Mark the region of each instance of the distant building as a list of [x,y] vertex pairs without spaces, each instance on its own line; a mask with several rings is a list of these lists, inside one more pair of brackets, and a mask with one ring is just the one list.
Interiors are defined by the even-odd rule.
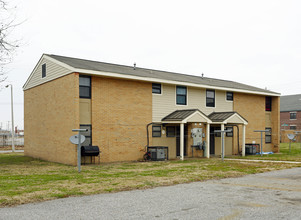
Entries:
[[301,130],[301,94],[299,94],[295,95],[281,96],[280,101],[280,117],[281,129],[284,130]]

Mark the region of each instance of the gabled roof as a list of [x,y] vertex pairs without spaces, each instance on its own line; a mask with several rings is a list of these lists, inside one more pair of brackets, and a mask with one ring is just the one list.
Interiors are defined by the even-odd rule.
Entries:
[[217,124],[243,124],[247,125],[248,124],[247,120],[242,117],[239,113],[235,112],[214,112],[207,116],[202,112],[198,109],[186,109],[184,110],[177,110],[171,113],[165,117],[161,120],[164,123],[178,123],[197,122],[201,122]]
[[233,111],[234,112],[214,112],[209,115],[208,114],[208,118],[213,122],[224,123],[233,123],[238,124],[236,123],[243,124],[248,124],[248,121],[244,118],[238,113]]
[[295,95],[281,96],[280,99],[280,110],[281,112],[294,111],[301,111],[301,94],[297,94]]
[[[215,89],[227,91],[239,92],[275,96],[280,96],[280,94],[278,93],[263,89],[232,81],[223,80],[204,77],[195,76],[156,70],[149,69],[143,68],[138,67],[134,68],[131,66],[120,65],[89,60],[68,57],[48,54],[44,54],[42,57],[50,60],[58,64],[71,71],[81,73],[94,75],[98,75],[122,78],[131,79],[154,82],[172,84],[196,87]],[[23,87],[26,90],[26,86],[31,77],[31,75]]]
[[207,122],[211,123],[210,119],[202,112],[198,109],[186,109],[184,110],[177,110],[171,113],[165,117],[160,121],[164,122],[173,123],[178,122],[185,123],[189,122],[189,119],[193,117],[195,121],[193,122]]

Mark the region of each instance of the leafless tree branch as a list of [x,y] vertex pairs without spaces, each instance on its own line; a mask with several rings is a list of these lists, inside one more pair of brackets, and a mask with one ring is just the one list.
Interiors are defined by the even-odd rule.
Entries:
[[0,83],[6,80],[6,73],[4,69],[4,66],[11,62],[15,51],[18,46],[18,41],[11,38],[11,34],[13,31],[15,27],[19,25],[20,24],[16,23],[16,19],[13,15],[13,8],[9,8],[8,3],[6,0],[0,0]]

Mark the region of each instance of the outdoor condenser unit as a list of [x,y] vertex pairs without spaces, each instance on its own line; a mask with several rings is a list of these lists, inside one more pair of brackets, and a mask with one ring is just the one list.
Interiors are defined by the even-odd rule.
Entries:
[[166,152],[167,154],[166,149],[166,147],[152,146],[153,147],[149,147],[149,151],[151,154],[151,159],[156,161],[161,160],[165,160],[167,157]]

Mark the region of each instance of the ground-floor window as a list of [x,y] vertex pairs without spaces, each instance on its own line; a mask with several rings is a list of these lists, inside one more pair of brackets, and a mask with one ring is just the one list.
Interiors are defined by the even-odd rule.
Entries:
[[161,137],[161,126],[152,126],[152,137]]
[[233,137],[233,127],[226,127],[226,130],[230,130],[230,132],[226,132],[226,137]]
[[166,129],[166,136],[169,137],[175,137],[175,127],[173,126],[167,126]]
[[88,129],[88,131],[86,132],[81,132],[81,134],[85,136],[85,140],[82,145],[83,146],[87,146],[92,145],[92,129],[91,125],[83,124],[81,124],[80,127],[80,129]]
[[269,131],[267,132],[265,132],[265,143],[271,143],[271,138],[272,130],[273,129],[269,128],[264,129]]
[[290,130],[296,130],[297,128],[297,126],[295,125],[290,125]]

